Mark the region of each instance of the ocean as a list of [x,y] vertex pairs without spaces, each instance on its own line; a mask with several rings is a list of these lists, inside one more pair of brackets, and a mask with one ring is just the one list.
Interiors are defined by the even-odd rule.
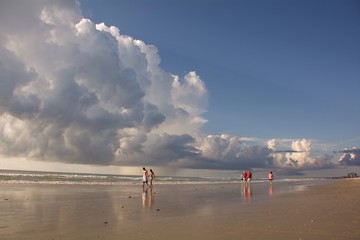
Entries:
[[[51,172],[27,171],[4,170],[0,170],[0,184],[45,184],[68,185],[137,185],[141,184],[141,175],[123,175],[101,174],[77,173]],[[241,178],[212,177],[190,177],[168,176],[156,176],[155,184],[210,184],[233,183],[241,183]],[[326,181],[326,178],[280,178],[275,180],[277,182],[284,183],[288,183],[292,185],[311,185]],[[255,184],[267,182],[267,179],[261,179],[254,178],[251,182]]]

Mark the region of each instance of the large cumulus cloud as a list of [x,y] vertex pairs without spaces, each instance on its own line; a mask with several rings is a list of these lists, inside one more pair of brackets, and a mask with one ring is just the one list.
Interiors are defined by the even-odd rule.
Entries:
[[201,116],[207,111],[208,91],[203,80],[194,70],[182,76],[175,76],[160,68],[160,59],[156,47],[122,34],[119,28],[102,23],[97,24],[82,16],[78,2],[73,0],[61,1],[16,1],[4,0],[0,4],[0,154],[6,156],[15,156],[45,161],[105,165],[166,165],[190,168],[236,169],[274,167],[288,169],[303,169],[332,167],[331,155],[312,156],[312,140],[274,140],[266,141],[235,136],[229,134],[207,135],[199,130],[208,121]]
[[191,145],[196,140],[188,134],[196,132],[205,121],[201,116],[207,103],[207,91],[203,82],[195,72],[190,72],[182,78],[169,74],[159,67],[160,60],[156,48],[132,37],[121,35],[118,28],[95,23],[82,17],[78,3],[74,1],[30,1],[22,3],[10,1],[1,2],[0,71],[0,126],[1,154],[9,156],[21,156],[35,159],[76,163],[101,164],[134,164],[145,160],[162,159],[174,160],[188,156],[196,156],[198,151]]

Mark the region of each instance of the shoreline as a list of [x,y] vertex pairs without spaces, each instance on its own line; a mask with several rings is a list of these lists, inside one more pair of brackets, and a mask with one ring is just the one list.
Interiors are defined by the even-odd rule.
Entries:
[[292,186],[300,189],[289,189],[275,181],[272,188],[267,184],[253,184],[250,191],[240,184],[190,185],[155,185],[142,191],[141,186],[122,186],[34,185],[1,185],[0,204],[3,216],[0,220],[0,234],[4,240],[21,239],[25,240],[66,239],[142,239],[155,238],[159,240],[172,239],[176,240],[189,239],[220,239],[224,240],[241,239],[327,239],[345,239],[354,240],[360,238],[358,227],[360,220],[360,179],[342,179],[312,186]]

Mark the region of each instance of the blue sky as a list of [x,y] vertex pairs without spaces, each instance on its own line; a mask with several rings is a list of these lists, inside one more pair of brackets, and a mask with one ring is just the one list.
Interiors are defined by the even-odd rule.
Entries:
[[3,0],[0,7],[0,169],[50,170],[59,171],[130,173],[142,166],[162,168],[165,175],[184,168],[194,172],[200,169],[239,171],[243,169],[271,169],[279,173],[298,174],[310,170],[336,171],[350,166],[359,168],[360,164],[360,94],[360,3],[353,0],[290,0],[246,0],[242,1],[198,0],[177,0],[65,1],[19,1]]
[[157,47],[161,58],[161,66],[169,72],[180,75],[190,71],[196,71],[205,82],[210,94],[208,111],[205,115],[209,122],[203,129],[211,133],[229,133],[245,136],[261,138],[309,138],[335,143],[357,139],[354,146],[359,146],[360,138],[359,124],[360,120],[360,112],[356,107],[360,102],[359,88],[360,64],[360,5],[358,1],[284,1],[280,0],[266,1],[136,1],[81,1],[83,13],[96,22],[102,22],[119,27],[121,32],[142,40]]

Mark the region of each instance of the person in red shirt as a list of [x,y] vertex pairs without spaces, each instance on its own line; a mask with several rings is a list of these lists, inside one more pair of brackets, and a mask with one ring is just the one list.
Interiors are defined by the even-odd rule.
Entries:
[[251,174],[250,169],[247,174],[247,182],[250,182],[252,177],[252,172]]
[[245,182],[247,181],[247,172],[245,171],[243,171],[242,176],[242,181]]

